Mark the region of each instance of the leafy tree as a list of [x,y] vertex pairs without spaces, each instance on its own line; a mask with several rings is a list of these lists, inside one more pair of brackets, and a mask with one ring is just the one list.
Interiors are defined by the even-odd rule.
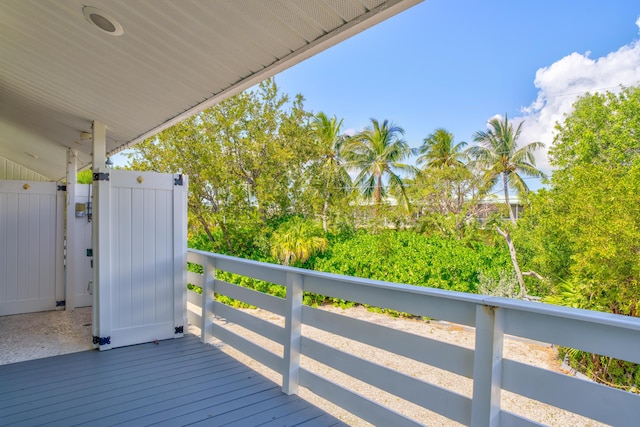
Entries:
[[[551,293],[545,300],[556,304],[640,317],[640,180],[640,87],[621,88],[620,93],[587,94],[576,101],[572,113],[556,126],[557,134],[550,152],[551,163],[556,168],[550,182],[551,188],[532,198],[530,210],[521,225],[518,238],[531,254],[529,263],[549,277]],[[571,349],[560,349],[561,353],[566,353],[572,366],[597,381],[636,392],[640,386],[640,365]]]
[[570,305],[636,316],[640,315],[640,142],[640,87],[622,89],[620,93],[586,94],[575,103],[574,110],[557,128],[558,132],[550,151],[552,165],[558,168],[551,177],[551,188],[532,198],[530,212],[526,215],[522,230],[518,238],[522,245],[529,245],[530,265],[550,279],[554,302],[566,301]]
[[285,265],[289,265],[295,263],[303,264],[313,255],[319,252],[323,252],[327,248],[328,242],[321,229],[314,223],[301,217],[296,216],[282,223],[274,232],[271,239],[272,244],[271,249],[272,255],[277,258]]
[[469,233],[474,234],[478,226],[476,219],[487,206],[478,203],[482,195],[482,181],[478,175],[472,173],[467,167],[447,167],[442,169],[433,169],[427,168],[418,172],[415,178],[407,180],[407,192],[414,208],[414,214],[418,231],[429,234],[434,234],[460,239],[469,237]]
[[330,207],[343,208],[345,199],[351,192],[352,181],[345,167],[345,163],[341,157],[341,152],[344,145],[345,137],[341,133],[342,119],[338,120],[335,116],[329,117],[321,111],[313,119],[311,127],[320,155],[309,168],[310,182],[310,187],[317,192],[318,197],[322,204],[321,213],[324,231],[327,232]]
[[423,166],[409,187],[412,203],[418,207],[416,214],[420,230],[427,233],[436,232],[444,236],[462,238],[472,217],[477,214],[476,210],[480,183],[475,174],[465,165],[468,158],[467,153],[462,149],[466,146],[466,142],[455,143],[453,134],[440,127],[424,139],[422,146],[417,149],[417,164]]
[[182,172],[190,176],[189,212],[190,236],[205,233],[209,240],[216,242],[215,250],[240,256],[251,256],[257,251],[263,253],[270,248],[266,239],[267,226],[271,219],[296,211],[305,203],[303,178],[305,167],[317,154],[311,140],[308,122],[309,114],[304,110],[302,96],[297,96],[291,103],[288,96],[280,93],[274,81],[266,80],[256,89],[230,98],[186,120],[135,146],[134,152],[130,157],[132,169],[164,172]]
[[409,201],[407,197],[403,180],[399,173],[414,173],[414,168],[407,164],[401,163],[411,155],[411,150],[405,141],[400,137],[405,134],[402,128],[391,123],[387,120],[380,122],[375,119],[371,119],[371,126],[354,136],[344,148],[344,157],[348,162],[349,167],[359,172],[355,180],[356,185],[360,187],[363,195],[368,199],[374,199],[374,212],[378,213],[378,208],[384,198],[389,193],[393,194],[408,212],[409,206]]

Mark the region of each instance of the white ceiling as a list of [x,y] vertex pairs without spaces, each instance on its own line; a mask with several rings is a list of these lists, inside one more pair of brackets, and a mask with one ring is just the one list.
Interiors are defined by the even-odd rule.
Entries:
[[[154,134],[180,120],[241,91],[423,0],[220,0],[178,1],[142,0],[1,0],[0,5],[0,155],[57,181],[65,175],[67,146],[76,149],[83,164],[90,163],[91,141],[80,139],[80,132],[91,132],[91,123],[96,120],[107,124],[107,152],[111,154]],[[83,5],[94,6],[117,20],[125,32],[120,37],[106,34],[87,20],[83,13]]]

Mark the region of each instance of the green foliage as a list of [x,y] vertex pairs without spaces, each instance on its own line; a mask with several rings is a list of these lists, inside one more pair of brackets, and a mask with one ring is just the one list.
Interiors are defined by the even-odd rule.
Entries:
[[[474,141],[480,145],[469,148],[468,154],[476,165],[484,171],[484,180],[487,184],[487,188],[491,188],[498,184],[503,188],[506,206],[509,206],[509,189],[515,190],[518,195],[528,193],[528,187],[524,181],[522,176],[545,177],[543,173],[535,167],[534,151],[545,146],[539,142],[533,142],[518,148],[518,139],[521,132],[522,122],[514,129],[513,124],[509,122],[506,113],[504,118],[495,118],[489,121],[490,130],[484,131],[479,131],[474,134]],[[516,223],[513,213],[509,208],[509,215],[513,224]]]
[[640,364],[636,364],[578,350],[569,348],[562,347],[558,349],[560,358],[566,358],[570,366],[577,371],[582,373],[597,382],[613,387],[636,393],[640,393]]
[[[371,120],[371,127],[349,139],[340,134],[342,120],[321,113],[313,116],[304,109],[302,95],[291,98],[281,93],[273,80],[267,80],[254,90],[237,95],[137,145],[130,164],[131,169],[188,174],[190,181],[189,208],[189,247],[267,262],[281,262],[341,274],[458,291],[515,296],[514,273],[505,244],[495,232],[496,225],[509,232],[525,267],[541,274],[546,280],[526,278],[529,293],[543,296],[548,303],[640,316],[640,88],[623,88],[619,94],[588,95],[577,101],[574,111],[557,128],[558,133],[550,152],[555,171],[548,188],[530,196],[524,219],[506,228],[499,213],[480,224],[476,220],[485,205],[478,203],[490,188],[500,184],[508,200],[510,190],[515,190],[523,201],[527,188],[522,176],[543,176],[535,166],[533,152],[542,145],[536,142],[517,148],[521,127],[512,125],[506,117],[490,121],[489,129],[473,135],[479,145],[463,152],[464,143],[455,144],[453,135],[440,128],[423,140],[418,163],[426,166],[414,177],[415,168],[404,163],[412,152],[402,137],[404,130],[386,121]],[[603,382],[638,388],[638,366],[571,350],[571,363]],[[219,279],[284,298],[286,292],[283,286],[221,271]],[[316,305],[330,302],[343,307],[352,306],[351,302],[305,293],[304,304]],[[345,169],[348,165],[357,175],[355,182],[362,194],[352,191],[353,184]],[[91,170],[79,173],[78,182],[91,183]],[[220,300],[239,307],[245,304],[218,296]],[[370,307],[396,316],[406,314]],[[416,209],[409,217],[409,200]],[[321,228],[310,219],[322,219]],[[467,154],[474,160],[465,166]]]
[[[640,317],[640,88],[624,88],[619,94],[587,94],[575,103],[574,110],[557,128],[558,133],[550,152],[552,164],[557,168],[551,179],[551,188],[531,197],[531,206],[517,232],[517,241],[526,249],[528,266],[548,278],[549,295],[544,298],[546,302],[568,306]],[[602,383],[637,391],[640,384],[640,365],[570,349],[562,349],[567,353],[570,364],[579,371]]]
[[424,139],[423,144],[419,147],[418,152],[420,155],[415,162],[419,165],[424,163],[426,168],[435,169],[440,169],[464,166],[467,157],[465,153],[462,149],[466,146],[467,142],[461,142],[454,145],[454,135],[443,128],[438,128],[434,132]]
[[294,217],[283,223],[274,231],[271,240],[272,244],[271,249],[271,254],[278,259],[285,265],[295,264],[302,265],[313,255],[319,252],[321,253],[327,248],[328,242],[321,228],[311,221],[301,217]]
[[640,87],[623,88],[618,94],[609,92],[602,94],[587,94],[576,101],[573,112],[565,118],[564,122],[555,126],[558,132],[554,144],[549,151],[550,157],[553,165],[558,168],[560,173],[554,173],[554,177],[559,176],[564,177],[565,170],[571,176],[571,168],[578,165],[613,165],[620,164],[627,165],[636,160],[640,150],[640,114]]
[[478,277],[479,281],[478,288],[478,293],[480,294],[494,296],[498,297],[515,298],[519,297],[519,288],[516,276],[512,271],[509,272],[501,271],[497,280],[486,276],[481,272]]
[[395,125],[387,120],[380,122],[375,119],[371,119],[371,126],[350,139],[344,148],[343,155],[351,169],[359,172],[354,182],[360,188],[366,199],[373,200],[375,215],[378,207],[388,194],[395,196],[399,204],[403,205],[405,210],[409,211],[409,203],[402,177],[398,174],[402,172],[413,173],[414,167],[401,163],[411,155],[411,150],[405,141],[401,138],[404,134],[404,130],[400,127]]
[[135,146],[130,167],[137,170],[151,170],[161,172],[183,172],[189,176],[189,223],[191,236],[205,234],[215,245],[216,251],[241,256],[269,250],[264,228],[268,221],[292,211],[301,211],[305,205],[303,169],[318,155],[316,145],[312,143],[308,121],[310,115],[304,110],[302,97],[298,96],[290,102],[288,95],[280,94],[274,80],[267,80],[259,85],[257,90],[244,92],[226,100],[162,132],[158,135]]
[[392,231],[385,231],[378,234],[357,233],[353,238],[333,245],[323,257],[319,257],[314,264],[316,270],[380,280],[466,292],[476,292],[479,281],[478,276],[480,272],[489,277],[499,278],[500,272],[504,270],[510,270],[509,254],[502,248],[493,247],[477,242],[466,245],[461,242],[436,236],[426,236],[407,231],[398,232]]
[[552,188],[531,198],[531,209],[527,212],[518,241],[530,247],[529,265],[551,281],[551,296],[549,300],[560,304],[635,316],[640,315],[640,121],[640,88],[627,88],[619,94],[587,95],[576,102],[574,111],[558,128],[558,135],[550,151],[554,166],[558,167],[551,180]]
[[347,208],[353,199],[352,180],[346,169],[345,162],[342,157],[342,152],[346,138],[341,133],[342,119],[338,120],[335,116],[330,118],[320,111],[313,119],[311,126],[312,133],[319,155],[315,158],[307,169],[309,202],[313,207],[313,211],[320,213],[323,223],[323,228],[326,233],[329,229],[330,225],[335,227],[341,222],[340,218],[349,213]]
[[92,170],[90,169],[86,169],[77,173],[77,183],[80,184],[91,184],[93,181]]

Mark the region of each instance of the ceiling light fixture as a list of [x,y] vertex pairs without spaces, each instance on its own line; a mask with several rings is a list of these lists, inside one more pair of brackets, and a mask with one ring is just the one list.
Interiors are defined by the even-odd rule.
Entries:
[[39,157],[40,156],[25,151],[25,155],[26,154],[31,157],[35,159],[38,159]]
[[100,10],[94,7],[88,6],[84,6],[82,10],[85,17],[91,23],[107,34],[115,36],[122,35],[124,31],[121,24],[111,16]]

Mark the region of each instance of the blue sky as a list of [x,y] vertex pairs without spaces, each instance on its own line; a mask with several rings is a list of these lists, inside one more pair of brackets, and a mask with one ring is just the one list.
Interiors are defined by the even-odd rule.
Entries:
[[[417,147],[427,135],[437,128],[444,127],[454,134],[456,141],[472,142],[473,132],[484,129],[490,117],[506,113],[517,121],[525,120],[521,143],[541,140],[549,145],[552,139],[553,123],[569,110],[576,96],[587,91],[615,89],[620,85],[640,84],[640,54],[639,33],[640,1],[624,0],[579,1],[575,0],[484,0],[427,0],[422,3],[276,76],[276,82],[285,93],[304,95],[307,109],[344,118],[344,130],[358,131],[367,126],[370,118],[389,119],[405,129],[405,138],[411,147]],[[539,153],[538,164],[547,169],[546,153]]]
[[[521,144],[539,140],[549,146],[553,140],[554,124],[571,111],[571,106],[578,96],[588,91],[616,90],[619,86],[640,85],[640,0],[426,0],[420,4],[345,41],[277,75],[275,79],[282,91],[292,96],[301,92],[307,109],[343,118],[345,131],[356,132],[368,125],[371,118],[388,119],[406,130],[405,138],[411,147],[418,147],[426,136],[441,126],[454,134],[456,141],[472,142],[472,133],[484,129],[489,118],[506,113],[515,123],[524,120]],[[544,171],[551,172],[544,149],[537,154],[537,163]],[[532,190],[541,185],[535,180],[529,180]]]

